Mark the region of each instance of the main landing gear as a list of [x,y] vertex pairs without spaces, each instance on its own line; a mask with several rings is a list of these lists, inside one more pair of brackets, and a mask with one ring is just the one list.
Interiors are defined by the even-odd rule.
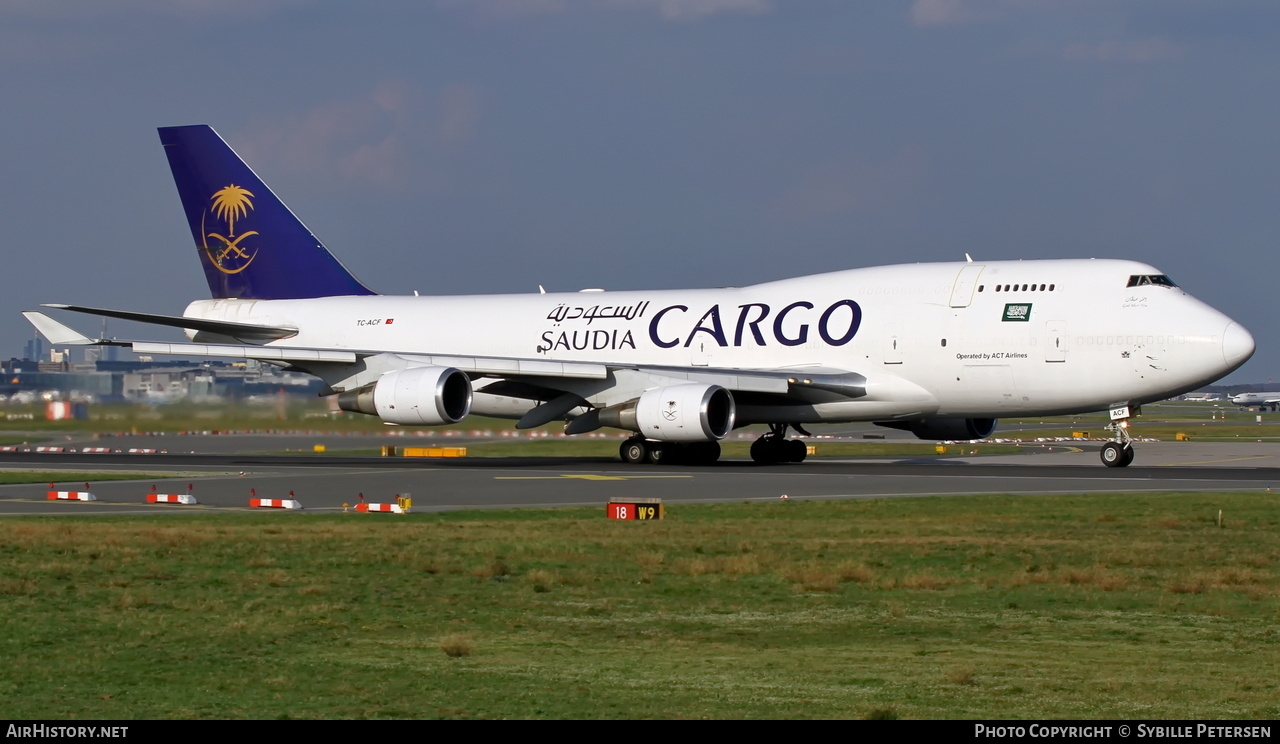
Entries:
[[1128,418],[1121,418],[1108,424],[1106,428],[1113,433],[1115,440],[1105,444],[1101,450],[1100,455],[1103,464],[1108,467],[1126,467],[1133,461],[1135,453],[1128,430]]
[[770,432],[758,439],[751,445],[750,452],[752,458],[757,464],[800,463],[807,457],[807,446],[803,441],[786,439],[786,433],[788,426],[794,427],[800,433],[806,436],[810,435],[798,425],[778,424],[770,424]]
[[703,465],[715,463],[721,454],[720,443],[713,441],[689,442],[665,442],[649,440],[637,434],[621,443],[619,454],[622,461],[631,464],[684,464]]

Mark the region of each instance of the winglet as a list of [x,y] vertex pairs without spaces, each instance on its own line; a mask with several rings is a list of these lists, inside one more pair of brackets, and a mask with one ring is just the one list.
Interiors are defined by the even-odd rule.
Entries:
[[51,318],[43,313],[34,311],[24,311],[23,315],[32,325],[54,345],[93,345],[97,342],[83,335],[71,328]]

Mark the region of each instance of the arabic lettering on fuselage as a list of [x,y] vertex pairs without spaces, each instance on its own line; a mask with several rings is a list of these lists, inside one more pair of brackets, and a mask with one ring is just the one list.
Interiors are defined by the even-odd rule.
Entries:
[[[862,318],[861,307],[853,300],[841,299],[820,310],[814,303],[803,300],[789,303],[776,312],[767,303],[746,303],[729,309],[723,318],[720,304],[712,305],[700,314],[686,305],[669,305],[654,313],[648,323],[648,338],[657,348],[691,347],[697,340],[725,347],[762,346],[798,346],[809,343],[812,331],[827,346],[842,346],[850,342],[858,332]],[[637,349],[631,328],[610,330],[549,330],[543,331],[537,352]],[[565,321],[586,318],[588,323],[602,319],[618,319],[630,321],[644,316],[650,303],[646,301],[629,307],[597,306],[591,308],[559,305],[546,317],[557,325]]]
[[642,316],[650,303],[646,301],[633,306],[603,306],[597,305],[589,308],[578,306],[559,305],[547,315],[547,319],[558,323],[568,320],[586,318],[589,326],[594,320],[615,319],[624,319],[629,321]]

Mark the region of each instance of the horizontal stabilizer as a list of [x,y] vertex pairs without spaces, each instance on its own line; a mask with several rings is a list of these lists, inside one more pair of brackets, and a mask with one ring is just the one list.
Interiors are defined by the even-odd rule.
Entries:
[[85,336],[65,325],[40,312],[32,311],[24,311],[23,315],[53,346],[68,345],[94,345],[96,341]]
[[150,324],[202,331],[227,336],[248,342],[266,342],[296,336],[297,328],[268,326],[176,316],[96,308],[63,304],[43,304],[44,307],[59,309]]

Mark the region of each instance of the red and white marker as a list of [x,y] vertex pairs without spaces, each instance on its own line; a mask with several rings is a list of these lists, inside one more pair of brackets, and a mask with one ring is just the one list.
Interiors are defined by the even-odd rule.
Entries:
[[98,499],[95,495],[87,491],[55,491],[51,490],[47,492],[47,500],[54,500],[94,501]]
[[280,499],[250,498],[249,502],[250,508],[275,508],[299,510],[302,509],[302,505],[297,500],[289,499]]
[[291,490],[288,495],[289,499],[268,499],[256,497],[256,489],[251,489],[249,504],[251,508],[276,508],[298,510],[303,508],[300,502],[294,499],[295,493]]
[[391,513],[402,514],[403,510],[398,504],[380,503],[361,503],[356,505],[355,510],[359,512]]
[[147,496],[147,503],[172,503],[186,505],[193,505],[198,503],[195,497],[190,494],[169,494],[149,493]]

